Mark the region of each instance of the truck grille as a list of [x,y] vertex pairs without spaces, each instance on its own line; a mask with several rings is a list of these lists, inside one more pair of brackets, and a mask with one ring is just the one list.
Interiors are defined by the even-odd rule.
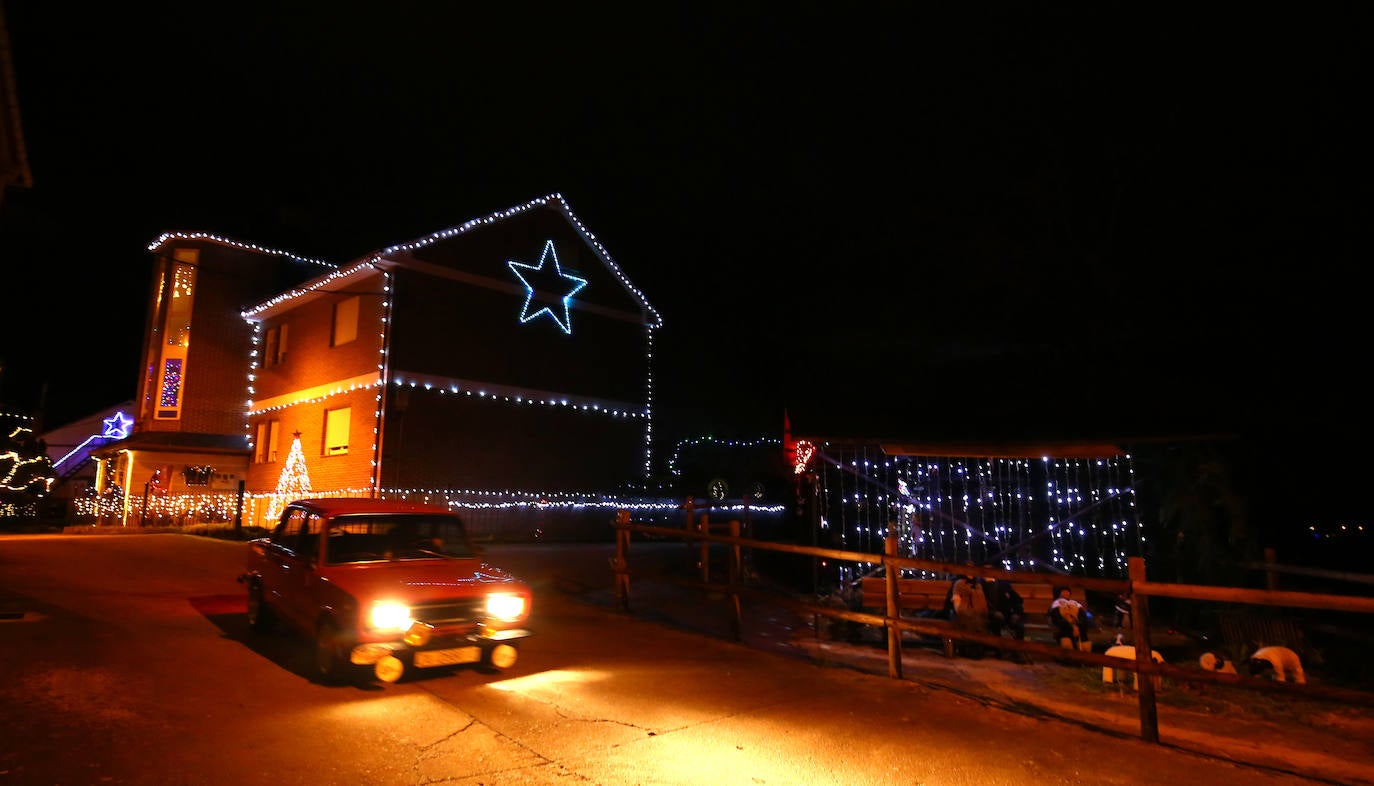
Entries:
[[449,627],[475,624],[485,619],[485,597],[474,597],[412,607],[412,618],[435,627]]

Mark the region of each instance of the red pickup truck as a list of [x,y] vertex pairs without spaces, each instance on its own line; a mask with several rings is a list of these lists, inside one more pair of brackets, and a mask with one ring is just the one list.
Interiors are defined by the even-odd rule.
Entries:
[[461,518],[445,507],[360,498],[302,499],[288,504],[271,536],[249,541],[245,570],[237,579],[247,587],[248,624],[254,632],[266,632],[278,623],[314,641],[315,667],[322,681],[335,682],[363,674],[366,666],[378,680],[395,683],[407,670],[470,664],[505,669],[516,662],[518,641],[532,634],[525,626],[531,612],[531,588],[508,572],[484,562],[468,536]]

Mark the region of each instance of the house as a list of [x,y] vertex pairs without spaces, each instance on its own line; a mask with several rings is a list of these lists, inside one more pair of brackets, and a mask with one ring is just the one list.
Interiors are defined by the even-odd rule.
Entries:
[[[187,515],[184,499],[190,496],[202,517],[264,523],[283,494],[390,496],[441,495],[536,498],[613,493],[645,478],[653,458],[652,349],[660,316],[558,193],[336,265],[201,233],[165,233],[148,247],[157,256],[133,430],[127,439],[98,448],[98,489],[116,484],[126,490],[117,515],[127,525],[133,516]],[[183,499],[176,511],[160,506],[163,499]]]
[[95,464],[88,460],[92,452],[107,444],[126,438],[133,422],[128,413],[133,411],[133,401],[126,401],[102,409],[85,417],[44,432],[42,438],[52,462],[52,468],[59,482],[54,488],[54,497],[69,504],[72,497],[82,493],[95,483]]

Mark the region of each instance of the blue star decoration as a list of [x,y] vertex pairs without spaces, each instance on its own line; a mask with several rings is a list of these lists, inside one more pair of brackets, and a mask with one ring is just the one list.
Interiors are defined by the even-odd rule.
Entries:
[[102,435],[104,437],[119,439],[123,439],[128,436],[129,430],[134,421],[121,411],[117,411],[112,417],[103,420],[104,429]]
[[[538,265],[530,265],[512,260],[507,261],[508,266],[526,287],[527,293],[520,317],[521,324],[526,323],[546,313],[565,334],[571,334],[570,307],[572,298],[588,284],[587,280],[561,271],[553,241],[549,239],[544,246]],[[549,305],[541,305],[533,309],[537,283],[544,292],[565,292],[560,297],[562,316],[561,320],[557,310]]]

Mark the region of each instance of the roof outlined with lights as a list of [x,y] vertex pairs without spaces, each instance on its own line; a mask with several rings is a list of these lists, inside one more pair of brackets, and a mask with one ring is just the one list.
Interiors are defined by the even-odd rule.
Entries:
[[344,265],[336,265],[299,256],[291,253],[238,242],[202,233],[164,233],[148,249],[156,251],[171,238],[207,240],[262,253],[277,254],[292,259],[320,264],[334,269],[330,272],[302,284],[298,287],[244,310],[241,315],[247,319],[259,319],[269,315],[276,307],[339,285],[357,277],[369,275],[376,269],[392,266],[407,266],[407,260],[414,252],[473,231],[514,218],[537,208],[548,207],[560,213],[601,263],[617,280],[643,311],[647,327],[653,329],[662,327],[662,317],[648,301],[644,293],[633,284],[597,238],[573,212],[561,194],[553,193],[510,208],[495,212],[413,240],[395,244],[357,258]]

